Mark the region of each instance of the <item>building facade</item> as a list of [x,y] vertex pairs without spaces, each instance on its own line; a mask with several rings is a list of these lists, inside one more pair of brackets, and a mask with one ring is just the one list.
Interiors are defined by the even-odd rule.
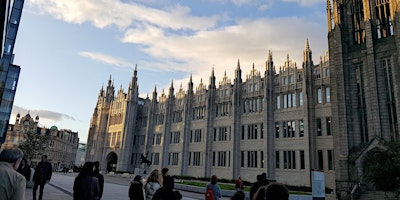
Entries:
[[2,0],[0,4],[0,26],[1,36],[0,41],[1,45],[0,50],[0,95],[1,99],[0,106],[0,147],[4,142],[6,138],[7,131],[15,94],[19,76],[20,70],[20,66],[14,65],[13,62],[14,56],[13,52],[20,21],[24,0]]
[[292,185],[310,186],[311,170],[325,170],[326,187],[334,188],[333,140],[331,127],[330,80],[329,58],[327,54],[320,58],[319,64],[314,65],[311,51],[307,40],[304,55],[303,64],[299,67],[289,59],[276,70],[270,51],[267,56],[264,71],[260,72],[254,68],[243,78],[240,64],[238,60],[233,81],[225,75],[217,85],[213,69],[207,86],[202,82],[195,88],[191,78],[185,91],[181,85],[176,92],[172,82],[167,94],[163,91],[159,96],[155,87],[151,98],[138,98],[137,70],[135,70],[127,92],[121,88],[114,95],[114,87],[110,77],[107,87],[100,90],[97,103],[91,121],[87,145],[86,160],[97,160],[101,162],[103,169],[133,172],[139,165],[141,154],[146,155],[152,163],[151,168],[161,169],[168,166],[171,174],[201,177],[208,177],[216,173],[221,178],[233,179],[240,175],[244,180],[255,181],[257,175],[266,171],[269,179]]
[[[4,148],[18,147],[19,144],[25,140],[25,134],[29,131],[33,131],[37,134],[45,134],[49,136],[48,148],[42,153],[48,156],[48,160],[53,166],[53,170],[60,169],[66,167],[72,169],[75,164],[75,161],[79,142],[78,133],[70,130],[63,129],[59,130],[55,125],[50,128],[40,127],[39,124],[39,116],[36,116],[35,119],[31,117],[29,113],[22,118],[18,112],[16,118],[15,125],[9,124],[8,131],[5,143],[3,145]],[[41,160],[41,156],[32,158],[31,165],[35,165]]]
[[329,54],[331,74],[332,102],[332,130],[335,134],[334,141],[336,180],[336,187],[341,197],[349,198],[349,189],[363,182],[362,177],[362,165],[363,160],[370,150],[377,148],[382,145],[382,141],[399,140],[399,124],[400,114],[398,109],[400,105],[400,56],[399,52],[400,42],[400,2],[396,0],[367,0],[335,1],[331,2],[327,0]]

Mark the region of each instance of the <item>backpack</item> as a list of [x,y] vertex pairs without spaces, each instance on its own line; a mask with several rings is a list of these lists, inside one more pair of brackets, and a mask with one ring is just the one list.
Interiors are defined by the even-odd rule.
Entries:
[[205,194],[205,200],[214,200],[214,194],[212,189],[210,188],[209,190],[208,188]]

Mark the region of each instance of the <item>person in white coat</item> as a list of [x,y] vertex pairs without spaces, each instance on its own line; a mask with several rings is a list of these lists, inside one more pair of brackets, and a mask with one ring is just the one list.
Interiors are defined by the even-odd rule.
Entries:
[[160,187],[160,182],[161,176],[159,170],[155,169],[154,169],[147,178],[146,183],[144,187],[145,191],[145,196],[146,200],[152,200],[155,193],[161,186]]

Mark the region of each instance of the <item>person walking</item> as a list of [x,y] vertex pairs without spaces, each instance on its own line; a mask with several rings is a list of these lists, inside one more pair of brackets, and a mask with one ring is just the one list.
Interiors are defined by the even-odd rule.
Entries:
[[242,191],[244,189],[244,185],[242,180],[240,175],[239,177],[238,175],[238,177],[235,181],[235,190],[238,191]]
[[152,200],[153,197],[156,191],[161,187],[160,184],[160,180],[161,176],[159,170],[155,169],[154,169],[147,178],[146,183],[144,187],[145,191],[145,196],[146,200]]
[[98,181],[96,177],[93,177],[93,175],[94,169],[93,171],[94,166],[93,162],[87,161],[84,165],[81,171],[75,179],[74,181],[73,190],[73,199],[76,200],[98,200],[99,198],[99,188]]
[[170,176],[165,176],[163,180],[163,186],[157,190],[152,199],[153,200],[180,200],[182,199],[182,195],[178,192],[180,191],[173,191],[174,187],[174,178]]
[[9,149],[3,149],[0,154],[0,194],[0,200],[25,200],[25,195],[26,181],[23,175],[22,175],[16,171],[19,166],[24,154],[20,149],[16,148]]
[[36,165],[33,181],[34,181],[33,192],[33,200],[36,200],[36,193],[39,186],[40,186],[39,195],[39,200],[42,200],[43,196],[43,191],[45,184],[49,182],[51,178],[52,174],[52,166],[47,160],[47,155],[42,155],[41,160],[37,166]]
[[257,181],[253,183],[250,189],[250,199],[253,200],[255,194],[259,189],[262,185],[263,187],[263,179],[261,174],[256,176]]
[[30,166],[28,165],[26,160],[24,159],[22,159],[20,164],[17,170],[17,172],[18,172],[24,176],[27,182],[31,181],[30,180],[31,172]]
[[144,193],[143,189],[142,176],[138,175],[136,175],[132,181],[129,189],[129,199],[132,200],[144,200]]
[[210,179],[210,184],[209,182],[206,186],[206,192],[208,192],[208,190],[212,190],[214,198],[214,200],[218,200],[222,197],[222,193],[220,187],[217,182],[218,180],[217,176],[216,175],[212,175]]
[[94,164],[95,169],[94,170],[94,178],[95,176],[98,180],[99,188],[99,197],[98,199],[100,200],[102,198],[104,187],[104,176],[101,174],[100,173],[99,165],[101,164],[97,161],[95,161]]

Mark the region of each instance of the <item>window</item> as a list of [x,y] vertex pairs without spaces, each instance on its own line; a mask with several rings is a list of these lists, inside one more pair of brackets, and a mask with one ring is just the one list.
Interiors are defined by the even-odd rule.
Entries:
[[282,107],[287,108],[288,105],[287,94],[283,94],[285,95],[282,97],[284,97],[283,102],[284,100],[283,104],[284,102],[284,106]]
[[292,93],[292,106],[295,107],[296,107],[296,93]]
[[176,132],[171,132],[170,139],[170,144],[175,144],[180,143],[180,132],[178,131]]
[[322,103],[322,92],[321,88],[318,88],[317,91],[317,103],[320,104]]
[[287,137],[287,133],[288,135],[287,130],[287,122],[283,122],[282,129],[283,127],[283,136],[284,138]]
[[327,151],[328,153],[328,170],[333,170],[333,150],[329,150]]
[[275,98],[277,98],[277,109],[280,109],[281,108],[280,101],[280,95],[279,95]]
[[260,151],[260,164],[261,166],[259,167],[264,168],[264,155],[263,151]]
[[194,130],[191,130],[190,137],[190,143],[196,143],[201,142],[202,136],[202,129],[198,129]]
[[329,117],[327,118],[326,119],[326,131],[327,135],[331,135],[331,118]]
[[178,165],[179,157],[179,153],[177,152],[173,152],[175,153],[169,153],[169,156],[168,165],[174,165],[174,166]]
[[244,167],[244,156],[245,152],[243,151],[241,151],[241,167]]
[[325,90],[325,98],[327,103],[331,102],[330,101],[330,87],[326,87]]
[[317,118],[316,122],[317,128],[316,132],[317,130],[317,136],[322,136],[322,133],[321,120],[320,118]]
[[189,152],[189,161],[188,165],[191,166],[200,166],[201,154],[201,152]]
[[303,106],[303,99],[302,92],[299,92],[299,106]]
[[161,134],[155,134],[153,140],[153,145],[160,145],[161,143]]
[[284,151],[284,169],[294,169],[296,168],[295,157],[295,151]]
[[218,159],[217,166],[222,167],[229,166],[227,165],[230,161],[230,151],[229,153],[224,151],[217,152],[218,154]]
[[159,165],[159,161],[160,153],[152,153],[151,156],[152,165]]
[[323,166],[323,151],[322,150],[318,150],[318,168],[322,170],[324,169]]
[[280,132],[279,128],[280,130],[279,126],[279,122],[276,122],[275,125],[275,137],[278,138],[279,138],[279,133]]
[[252,168],[257,168],[257,151],[248,151],[248,160],[247,158],[248,163],[247,167]]
[[300,153],[300,169],[305,169],[305,159],[304,150],[301,150]]
[[276,168],[279,169],[280,167],[280,155],[279,151],[277,151],[275,152],[276,160]]
[[299,137],[304,137],[304,124],[303,120],[299,120]]

